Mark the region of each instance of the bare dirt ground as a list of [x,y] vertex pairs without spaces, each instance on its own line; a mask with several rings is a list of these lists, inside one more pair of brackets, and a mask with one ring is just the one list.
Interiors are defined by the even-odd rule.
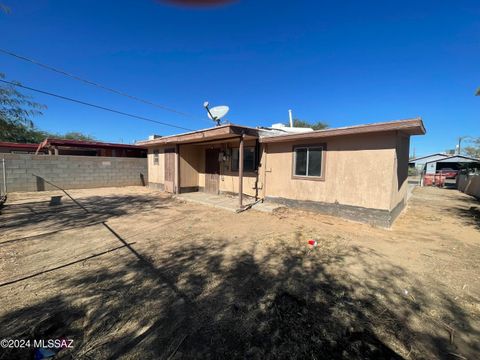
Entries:
[[[74,340],[73,348],[60,351],[57,358],[98,359],[179,359],[183,358],[318,359],[480,359],[480,203],[454,190],[431,188],[415,188],[408,207],[390,230],[302,211],[286,210],[272,214],[249,211],[238,214],[175,200],[164,194],[139,187],[29,193],[11,194],[0,216],[0,338],[31,339],[69,338]],[[1,349],[0,359],[32,358],[33,349]],[[307,246],[308,239],[317,239],[318,247]]]

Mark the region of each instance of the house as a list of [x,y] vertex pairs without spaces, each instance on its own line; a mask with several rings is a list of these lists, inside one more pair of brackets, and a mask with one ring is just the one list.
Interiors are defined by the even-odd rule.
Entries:
[[145,158],[147,155],[147,149],[143,147],[135,145],[122,144],[93,141],[74,140],[66,139],[58,139],[48,138],[38,145],[38,152],[45,152],[51,155],[71,155],[94,156],[117,157],[126,157]]
[[406,203],[409,144],[410,136],[426,134],[422,119],[413,119],[296,133],[290,133],[276,129],[254,128],[230,124],[141,142],[148,150],[149,186],[164,191],[175,193],[202,191],[214,194],[225,193],[239,195],[239,207],[242,207],[244,195],[301,208],[311,209],[356,220],[388,227],[403,209]]
[[31,154],[35,154],[38,148],[39,144],[24,143],[6,142],[0,142],[0,153],[10,153]]

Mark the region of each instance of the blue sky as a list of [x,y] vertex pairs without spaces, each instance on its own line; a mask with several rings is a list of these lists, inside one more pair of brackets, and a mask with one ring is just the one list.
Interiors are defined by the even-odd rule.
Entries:
[[[480,4],[476,1],[276,1],[240,0],[228,5],[206,8],[180,7],[151,0],[109,1],[93,1],[1,0],[12,9],[10,14],[0,14],[0,47],[146,99],[192,114],[192,118],[180,116],[91,87],[21,61],[0,54],[0,72],[29,86],[128,112],[195,129],[211,126],[201,105],[205,99],[214,105],[228,104],[231,110],[227,117],[232,122],[251,126],[268,125],[289,119],[287,109],[292,108],[295,116],[309,121],[323,120],[333,127],[416,117],[421,115],[427,128],[427,135],[413,138],[412,145],[417,155],[454,148],[457,136],[480,136],[480,98],[473,94],[480,85]],[[82,131],[105,141],[130,142],[146,138],[150,134],[173,134],[178,130],[93,109],[33,93],[36,100],[49,106],[43,117],[36,119],[38,127],[55,132]]]

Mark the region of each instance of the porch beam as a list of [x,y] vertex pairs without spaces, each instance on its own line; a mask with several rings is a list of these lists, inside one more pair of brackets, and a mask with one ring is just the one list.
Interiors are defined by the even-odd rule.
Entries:
[[239,201],[239,208],[242,209],[243,207],[243,178],[244,162],[243,157],[244,159],[244,134],[242,134],[240,138],[239,149]]

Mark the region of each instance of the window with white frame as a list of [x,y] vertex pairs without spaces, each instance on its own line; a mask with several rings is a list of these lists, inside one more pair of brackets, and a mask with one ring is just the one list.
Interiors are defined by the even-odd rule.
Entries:
[[299,146],[294,148],[294,176],[302,177],[306,177],[323,178],[323,156],[324,146],[316,145],[310,146]]
[[155,165],[159,165],[159,151],[160,150],[156,149],[154,150],[153,151],[153,164]]

